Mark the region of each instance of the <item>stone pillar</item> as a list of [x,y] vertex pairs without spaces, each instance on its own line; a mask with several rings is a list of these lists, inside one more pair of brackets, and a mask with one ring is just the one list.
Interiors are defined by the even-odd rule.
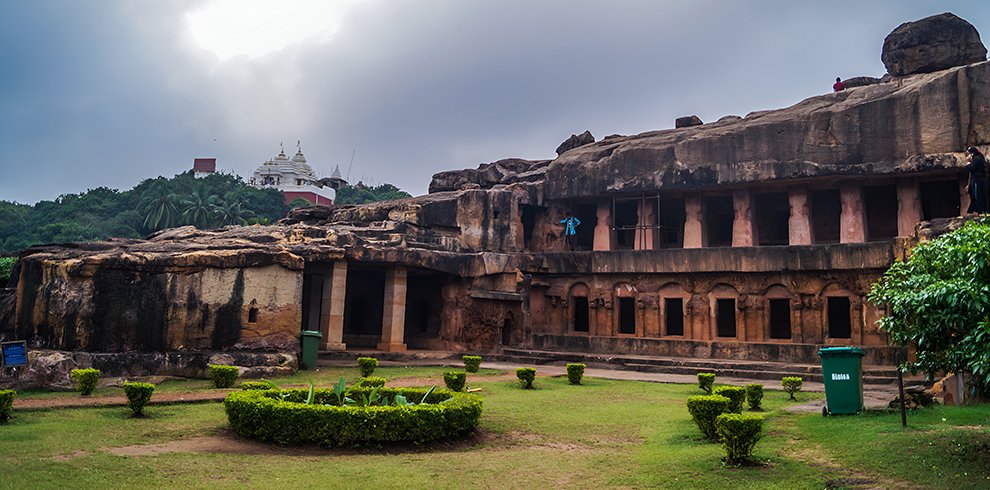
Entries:
[[865,232],[862,199],[860,186],[848,185],[840,186],[841,211],[840,224],[840,243],[861,243],[865,242]]
[[898,215],[898,236],[906,236],[913,235],[916,224],[922,220],[922,213],[918,183],[913,180],[902,180],[897,183]]
[[749,190],[738,190],[733,192],[734,216],[732,230],[732,247],[750,247],[754,245],[753,234],[753,228],[752,209]]
[[807,191],[802,189],[793,191],[789,193],[789,204],[790,210],[788,226],[789,234],[788,245],[809,245],[812,243],[811,228],[808,206],[808,195]]
[[655,206],[653,200],[641,200],[638,205],[638,227],[635,233],[635,239],[634,250],[652,250],[654,247],[653,241],[655,229],[653,225],[656,221],[655,214]]
[[322,350],[343,350],[347,347],[343,344],[344,314],[346,294],[347,262],[342,260],[334,262],[332,270],[328,278],[329,286],[325,281],[324,292],[324,301],[327,306],[321,316]]
[[965,189],[968,182],[968,178],[962,178],[959,183],[960,203],[960,216],[966,215],[971,201],[969,194]]
[[378,345],[379,350],[389,352],[406,352],[406,347],[404,340],[404,325],[406,301],[407,271],[405,267],[396,267],[387,271],[384,292],[384,306],[381,341]]
[[594,230],[593,251],[606,251],[611,250],[611,231],[610,227],[611,217],[610,203],[600,203],[597,209],[597,222]]
[[702,205],[700,196],[690,196],[685,199],[685,220],[683,238],[683,248],[702,248]]

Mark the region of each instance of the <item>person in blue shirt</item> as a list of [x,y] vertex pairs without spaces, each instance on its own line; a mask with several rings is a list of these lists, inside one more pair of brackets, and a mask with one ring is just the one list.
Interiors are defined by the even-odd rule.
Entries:
[[567,212],[566,217],[559,222],[565,226],[564,234],[568,250],[573,252],[574,248],[574,241],[576,234],[576,227],[582,224],[580,220],[572,215],[571,212]]

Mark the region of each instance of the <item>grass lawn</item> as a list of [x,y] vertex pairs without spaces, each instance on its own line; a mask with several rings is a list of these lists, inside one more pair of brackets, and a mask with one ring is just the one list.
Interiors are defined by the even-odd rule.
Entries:
[[[0,428],[0,488],[148,488],[180,485],[190,488],[349,488],[367,486],[385,488],[566,488],[624,487],[705,488],[838,488],[869,480],[867,487],[990,488],[990,406],[937,408],[909,416],[910,429],[902,430],[896,413],[824,418],[817,414],[793,414],[779,410],[789,404],[786,393],[767,390],[764,401],[768,416],[763,439],[754,450],[760,466],[734,468],[722,465],[722,447],[702,440],[685,407],[685,398],[699,393],[698,387],[586,378],[583,386],[570,386],[565,378],[537,378],[536,390],[521,390],[513,375],[485,369],[468,377],[468,387],[481,387],[485,406],[478,435],[472,441],[431,446],[357,450],[281,447],[240,440],[225,430],[227,424],[222,405],[215,403],[149,406],[144,419],[131,419],[125,407],[16,411],[10,423]],[[330,384],[343,375],[353,382],[357,369],[323,369],[274,380],[281,385]],[[393,379],[411,378],[441,385],[444,367],[378,368],[374,374]],[[161,384],[160,390],[209,389],[206,381],[172,381]],[[800,393],[798,399],[805,402],[821,395]],[[119,393],[108,387],[96,395]]]

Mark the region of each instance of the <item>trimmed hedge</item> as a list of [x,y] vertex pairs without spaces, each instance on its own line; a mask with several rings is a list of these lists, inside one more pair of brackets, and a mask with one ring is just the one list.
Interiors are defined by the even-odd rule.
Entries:
[[133,412],[134,416],[143,416],[143,409],[150,399],[155,388],[154,384],[135,382],[123,382],[123,388],[128,399],[127,405]]
[[209,374],[216,388],[228,388],[232,386],[239,376],[239,368],[235,366],[223,365],[209,365]]
[[466,372],[445,372],[443,376],[446,387],[451,390],[457,392],[463,391],[466,380]]
[[242,382],[240,386],[242,390],[259,390],[278,389],[278,386],[274,383],[270,381],[246,381]]
[[762,410],[761,403],[763,396],[763,384],[748,384],[746,387],[746,398],[750,410]]
[[360,372],[362,378],[366,378],[372,375],[376,368],[378,367],[379,363],[376,358],[366,357],[358,357],[357,362]]
[[91,368],[85,369],[73,369],[70,373],[70,379],[75,383],[77,391],[80,391],[82,396],[87,396],[91,394],[98,384],[101,372],[97,369]]
[[726,463],[735,464],[746,462],[750,460],[753,448],[760,439],[764,420],[762,416],[754,414],[722,414],[717,417],[715,421],[716,430],[726,452]]
[[796,400],[794,394],[800,391],[802,387],[803,382],[803,378],[799,377],[782,377],[782,386],[786,392],[790,395],[790,400]]
[[[339,406],[339,400],[332,390],[320,389],[313,391],[313,404],[305,404],[309,389],[303,390],[240,391],[231,393],[224,401],[224,406],[231,428],[241,436],[283,444],[319,444],[327,447],[374,445],[397,442],[422,443],[465,436],[475,430],[482,412],[482,400],[478,396],[444,390],[433,390],[423,404],[408,406]],[[413,388],[380,388],[378,393],[394,401],[395,395],[401,395],[413,402],[421,402],[428,390]],[[354,399],[369,394],[373,389],[351,387],[348,394]]]
[[12,390],[0,390],[0,423],[6,423],[9,419],[11,415],[13,401],[16,396],[16,391]]
[[746,399],[746,389],[742,387],[732,386],[723,386],[715,389],[713,392],[714,395],[720,395],[730,399],[730,405],[728,409],[729,412],[742,413],[744,403]]
[[709,394],[712,394],[712,388],[714,384],[716,377],[715,373],[698,373],[697,376],[699,384],[699,388]]
[[372,388],[375,387],[380,387],[384,386],[387,381],[387,379],[383,377],[379,377],[369,376],[358,380],[355,386]]
[[580,385],[583,378],[584,372],[586,368],[586,365],[582,363],[566,363],[567,376],[570,384],[575,385]]
[[464,363],[465,371],[469,373],[474,373],[478,372],[483,357],[479,356],[466,355],[462,358]]
[[523,389],[532,389],[536,376],[536,369],[532,368],[517,368],[516,373],[517,378],[523,383]]
[[718,437],[715,426],[715,421],[718,416],[728,411],[731,401],[730,399],[720,395],[701,395],[687,398],[687,407],[693,419],[706,438],[714,440]]

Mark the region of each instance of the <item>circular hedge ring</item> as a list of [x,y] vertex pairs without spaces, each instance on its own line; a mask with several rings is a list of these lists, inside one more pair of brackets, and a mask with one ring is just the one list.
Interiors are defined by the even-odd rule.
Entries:
[[[306,403],[310,390],[253,390],[233,392],[224,399],[224,406],[231,428],[241,436],[282,444],[319,444],[323,446],[357,446],[396,442],[408,442],[419,443],[461,437],[475,430],[482,411],[482,399],[475,395],[435,389],[425,398],[429,390],[412,388],[378,388],[378,394],[388,403],[369,406],[347,404],[341,405],[333,391],[324,389],[313,390],[312,403]],[[344,398],[360,401],[373,394],[374,388],[351,387]],[[410,405],[395,405],[396,395],[404,397]]]

